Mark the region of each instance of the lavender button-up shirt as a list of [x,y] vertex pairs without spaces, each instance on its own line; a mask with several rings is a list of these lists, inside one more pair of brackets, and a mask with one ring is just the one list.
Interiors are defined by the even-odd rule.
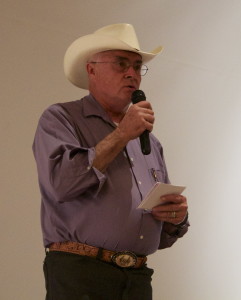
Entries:
[[107,135],[113,131],[116,127],[100,105],[90,94],[80,100],[52,105],[41,116],[36,132],[33,149],[37,165],[42,202],[41,209],[41,218],[43,237],[45,248],[53,242],[74,241],[115,251],[129,250],[141,255],[147,255],[156,251],[160,246],[162,231],[162,222],[155,220],[151,214],[136,208],[155,182],[153,175],[154,169],[158,180],[165,183],[169,182],[161,145],[154,135],[150,134],[152,152],[148,155],[142,155],[139,139],[132,140],[127,145],[111,163],[103,174],[91,165],[95,156],[95,146]]

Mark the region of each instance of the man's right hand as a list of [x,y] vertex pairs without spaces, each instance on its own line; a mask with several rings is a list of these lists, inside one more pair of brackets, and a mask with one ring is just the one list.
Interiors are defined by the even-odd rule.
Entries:
[[152,109],[150,102],[146,101],[142,101],[135,104],[131,105],[122,120],[119,124],[118,128],[124,140],[128,141],[134,139],[138,137],[147,129],[150,133],[153,129],[153,124],[155,119],[153,110]]

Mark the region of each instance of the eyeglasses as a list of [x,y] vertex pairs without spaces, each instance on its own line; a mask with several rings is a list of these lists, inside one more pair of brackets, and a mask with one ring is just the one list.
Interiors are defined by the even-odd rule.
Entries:
[[103,62],[91,61],[88,63],[109,63],[113,64],[114,67],[116,71],[124,73],[128,71],[130,67],[134,67],[133,68],[137,75],[143,76],[146,75],[147,71],[148,71],[148,67],[147,66],[137,62],[132,64],[130,62],[123,60],[124,61],[107,62]]

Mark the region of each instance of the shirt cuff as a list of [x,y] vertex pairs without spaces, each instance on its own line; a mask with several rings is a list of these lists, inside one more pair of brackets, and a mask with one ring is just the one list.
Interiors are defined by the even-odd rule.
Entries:
[[90,170],[92,169],[99,181],[99,186],[94,196],[96,197],[101,189],[107,178],[106,175],[94,167],[92,166],[95,156],[95,148],[90,148],[88,151],[88,158],[89,164],[88,169]]
[[190,225],[188,219],[188,213],[187,213],[184,219],[181,223],[177,224],[170,224],[169,222],[169,225],[172,225],[168,228],[172,230],[165,231],[169,236],[174,237],[180,238],[181,237],[187,232],[188,228]]

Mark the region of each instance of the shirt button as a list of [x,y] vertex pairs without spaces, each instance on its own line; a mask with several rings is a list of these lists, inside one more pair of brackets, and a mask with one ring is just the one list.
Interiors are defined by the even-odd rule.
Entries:
[[88,165],[87,170],[90,170],[92,168],[89,166]]
[[132,158],[129,159],[133,162],[135,160]]
[[142,183],[140,180],[139,182],[138,182],[140,186]]
[[144,239],[144,236],[142,235],[141,234],[140,239]]

